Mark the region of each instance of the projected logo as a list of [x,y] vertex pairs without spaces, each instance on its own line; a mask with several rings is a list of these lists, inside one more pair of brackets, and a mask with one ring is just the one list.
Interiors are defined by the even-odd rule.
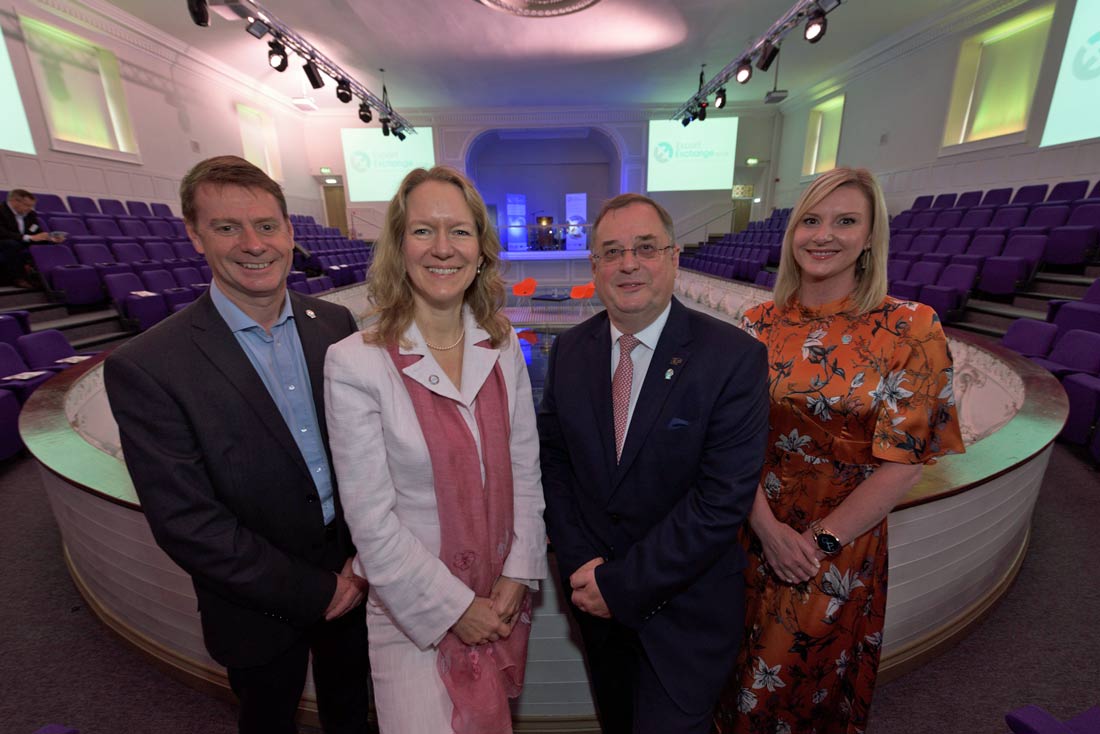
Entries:
[[1073,62],[1073,75],[1083,81],[1090,81],[1100,78],[1100,31],[1090,37],[1085,44],[1078,50]]
[[361,173],[370,170],[372,166],[372,162],[369,154],[361,151],[357,151],[351,155],[350,160],[351,168],[355,171]]
[[659,142],[654,148],[653,156],[655,161],[662,163],[667,163],[674,157],[674,151],[672,145],[666,142]]

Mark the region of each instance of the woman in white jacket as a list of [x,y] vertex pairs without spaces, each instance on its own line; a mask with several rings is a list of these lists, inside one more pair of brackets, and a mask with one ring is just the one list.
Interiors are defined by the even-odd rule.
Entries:
[[390,203],[367,281],[376,316],[365,330],[330,347],[325,372],[328,433],[344,512],[357,549],[357,571],[368,579],[368,637],[377,711],[382,734],[441,732],[488,734],[512,731],[507,699],[520,694],[530,623],[530,591],[546,573],[546,546],[534,411],[529,379],[516,336],[500,310],[503,294],[498,241],[479,193],[464,176],[451,168],[411,171]]

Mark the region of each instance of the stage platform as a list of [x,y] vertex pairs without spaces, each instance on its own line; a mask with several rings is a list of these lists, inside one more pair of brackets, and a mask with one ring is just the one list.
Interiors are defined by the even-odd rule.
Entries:
[[[960,637],[1006,592],[1026,553],[1032,512],[1054,440],[1069,410],[1061,387],[1050,374],[983,338],[947,330],[956,362],[955,386],[968,454],[941,458],[890,516],[890,585],[881,676],[887,680],[917,666]],[[72,577],[91,608],[115,633],[170,673],[218,695],[230,697],[225,672],[205,654],[191,581],[154,543],[124,466],[115,425],[102,386],[102,355],[65,371],[37,391],[24,407],[19,428],[38,464],[63,541],[63,553]],[[598,732],[592,702],[576,633],[552,575],[536,597],[525,690],[514,706],[516,732]],[[769,291],[681,270],[676,283],[677,296],[690,306],[737,324],[746,307],[770,298]],[[589,316],[592,310],[568,304],[555,310],[538,307],[509,307],[508,314],[519,327],[558,331]],[[325,295],[362,315],[366,310],[364,287],[358,284]],[[302,721],[316,724],[314,692],[310,680],[302,704]],[[532,365],[545,361],[548,339],[532,343]],[[556,260],[567,267],[587,261]]]

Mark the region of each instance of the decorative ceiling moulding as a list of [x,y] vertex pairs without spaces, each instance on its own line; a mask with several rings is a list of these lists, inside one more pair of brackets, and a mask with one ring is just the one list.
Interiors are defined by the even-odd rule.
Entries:
[[238,70],[129,14],[104,0],[30,0],[30,4],[78,26],[94,31],[153,57],[167,64],[180,67],[205,79],[229,88],[246,99],[262,96],[286,111],[305,117],[287,97],[267,85],[252,80],[242,81]]
[[803,90],[793,91],[783,105],[787,108],[797,107],[807,103],[815,103],[841,90],[860,77],[933,44],[945,37],[961,33],[1025,4],[1032,0],[977,0],[915,28],[907,28],[885,39],[836,67],[827,74],[825,81]]
[[601,0],[474,0],[480,4],[493,9],[522,17],[555,17],[575,13],[586,9],[598,3]]

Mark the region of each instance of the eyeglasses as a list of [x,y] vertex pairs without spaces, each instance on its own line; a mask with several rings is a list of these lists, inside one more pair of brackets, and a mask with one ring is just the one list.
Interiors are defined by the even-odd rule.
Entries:
[[675,245],[660,247],[653,244],[644,243],[633,248],[608,248],[601,254],[597,254],[593,253],[591,256],[594,260],[609,264],[614,264],[620,262],[625,256],[626,252],[633,252],[636,258],[643,260],[654,260],[661,256],[666,250],[673,249]]

